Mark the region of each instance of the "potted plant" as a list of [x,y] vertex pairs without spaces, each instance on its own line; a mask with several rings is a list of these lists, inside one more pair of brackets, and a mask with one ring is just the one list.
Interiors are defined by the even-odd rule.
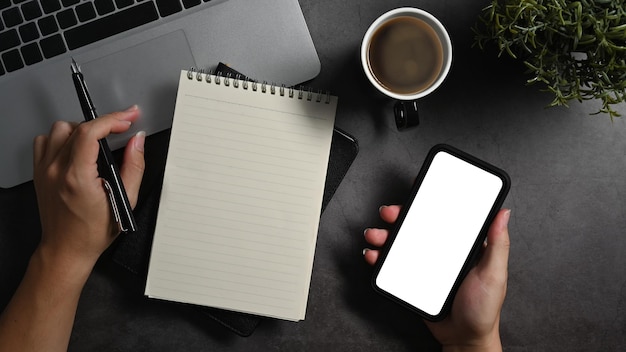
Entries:
[[488,43],[495,43],[500,54],[506,53],[512,57],[523,61],[532,77],[527,80],[529,84],[540,83],[555,96],[550,106],[566,105],[571,100],[582,100],[600,99],[602,106],[596,113],[606,113],[612,118],[619,115],[614,106],[626,100],[626,10],[624,0],[492,0],[491,4],[484,9],[475,28],[475,43],[483,50]]

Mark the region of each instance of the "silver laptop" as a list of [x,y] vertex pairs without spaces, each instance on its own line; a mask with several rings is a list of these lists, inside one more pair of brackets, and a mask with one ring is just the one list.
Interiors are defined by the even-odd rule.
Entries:
[[123,109],[137,103],[143,111],[140,121],[126,134],[108,137],[112,148],[122,148],[130,136],[142,129],[150,134],[170,128],[180,70],[192,67],[209,70],[223,62],[255,79],[289,85],[295,85],[313,78],[319,73],[320,63],[297,0],[0,0],[0,166],[0,187],[8,188],[32,179],[32,142],[35,135],[47,133],[55,120],[82,121],[82,115],[69,71],[72,56],[80,65],[95,105],[100,114]]

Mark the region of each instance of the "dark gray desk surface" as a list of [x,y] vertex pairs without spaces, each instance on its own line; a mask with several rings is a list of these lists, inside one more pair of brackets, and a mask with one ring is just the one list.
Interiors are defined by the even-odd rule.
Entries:
[[[377,216],[378,205],[402,202],[430,146],[446,141],[508,170],[514,184],[505,206],[512,208],[509,290],[502,314],[502,336],[506,351],[626,351],[626,120],[587,115],[597,107],[596,103],[572,103],[570,108],[546,109],[550,96],[526,85],[522,64],[471,48],[472,36],[470,29],[486,1],[358,1],[300,0],[322,63],[322,72],[310,85],[329,89],[340,98],[336,124],[358,138],[361,152],[323,215],[321,221],[306,320],[299,323],[265,320],[248,339],[236,336],[220,327],[137,295],[105,260],[98,265],[84,290],[69,350],[77,351],[416,351],[439,349],[419,319],[374,294],[369,285],[371,270],[361,259],[364,227],[382,225]],[[390,103],[375,98],[362,75],[356,50],[369,23],[386,10],[405,5],[421,7],[438,16],[451,32],[455,52],[453,70],[444,85],[421,103],[422,123],[418,129],[399,133],[393,124]],[[0,259],[1,305],[6,304],[37,241],[38,228],[32,183],[1,193],[0,258],[19,257],[12,265]]]

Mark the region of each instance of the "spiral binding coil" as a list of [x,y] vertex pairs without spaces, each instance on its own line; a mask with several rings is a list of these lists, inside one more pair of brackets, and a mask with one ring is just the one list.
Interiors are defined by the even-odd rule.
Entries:
[[270,83],[264,81],[260,83],[253,80],[243,79],[241,75],[237,75],[234,77],[229,73],[224,76],[219,70],[216,74],[211,71],[205,74],[203,69],[197,70],[193,67],[187,71],[187,77],[190,81],[194,79],[199,82],[213,83],[218,85],[222,84],[227,87],[231,86],[235,88],[241,87],[245,90],[251,89],[253,91],[258,91],[260,85],[260,91],[267,94],[269,86],[269,93],[274,96],[277,92],[281,96],[285,96],[287,90],[288,98],[294,98],[297,90],[297,98],[301,100],[313,101],[315,95],[315,102],[321,102],[325,96],[324,103],[329,104],[331,99],[329,91],[323,92],[321,91],[313,92],[311,88],[305,88],[303,85],[296,89],[284,85],[277,86],[274,82]]

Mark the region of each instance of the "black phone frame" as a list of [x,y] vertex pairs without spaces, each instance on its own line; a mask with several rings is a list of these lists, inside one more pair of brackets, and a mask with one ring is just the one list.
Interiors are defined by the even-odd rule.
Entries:
[[[400,213],[386,242],[381,251],[374,269],[371,284],[376,292],[415,312],[426,320],[435,322],[443,320],[449,312],[455,296],[463,280],[475,263],[477,259],[487,235],[488,230],[496,215],[500,209],[510,189],[511,183],[509,175],[503,170],[487,162],[447,144],[436,144],[429,152],[418,174],[407,201],[402,206]],[[492,206],[470,251],[439,313],[432,315],[405,301],[377,286],[376,279],[395,240],[401,226],[434,158],[440,152],[445,152],[499,177],[502,181],[502,187]]]

